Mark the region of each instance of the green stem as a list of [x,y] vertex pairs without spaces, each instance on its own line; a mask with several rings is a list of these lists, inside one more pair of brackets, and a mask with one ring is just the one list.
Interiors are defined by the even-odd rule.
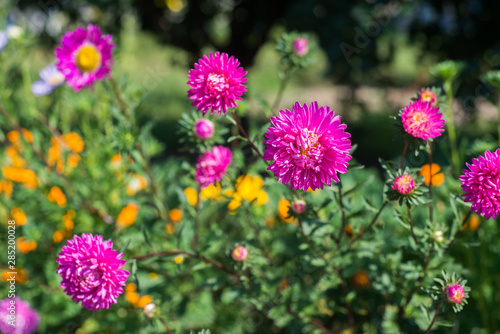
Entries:
[[406,155],[409,144],[408,141],[405,140],[405,144],[402,154],[399,167],[401,169],[403,168],[405,156]]
[[424,334],[428,334],[433,326],[441,308],[441,306],[442,304],[440,303],[437,308],[435,312],[434,316],[432,320]]
[[288,66],[284,73],[284,75],[280,83],[279,91],[278,92],[275,100],[272,106],[272,108],[271,112],[275,112],[274,111],[279,105],[283,96],[284,91],[294,69],[294,65],[289,65],[291,66]]
[[430,173],[429,192],[429,196],[430,202],[428,207],[429,211],[429,217],[431,224],[433,221],[433,202],[432,183],[432,176],[433,178],[432,169],[433,160],[432,153],[433,155],[432,148],[432,142],[428,141],[429,149],[429,163],[430,169],[429,167]]
[[454,174],[457,175],[460,170],[460,161],[458,153],[457,146],[456,132],[453,117],[453,108],[452,110],[453,96],[452,81],[449,80],[444,83],[444,87],[446,94],[446,121],[450,142],[451,156]]

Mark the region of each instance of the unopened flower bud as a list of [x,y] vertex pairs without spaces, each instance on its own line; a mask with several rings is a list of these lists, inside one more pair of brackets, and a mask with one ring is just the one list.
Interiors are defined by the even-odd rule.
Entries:
[[442,243],[444,240],[443,231],[439,230],[437,230],[432,234],[432,238],[438,243]]
[[305,210],[306,206],[306,202],[303,200],[296,200],[292,205],[292,210],[297,214],[302,214]]
[[443,288],[445,292],[446,296],[448,302],[453,303],[460,304],[462,301],[465,295],[464,289],[461,285],[457,284],[450,284]]
[[154,303],[150,303],[144,306],[144,314],[149,318],[153,318],[156,311],[156,307]]
[[203,140],[205,140],[209,139],[213,136],[214,132],[214,123],[211,121],[207,119],[201,118],[196,121],[194,125],[194,134],[199,138]]
[[303,56],[307,54],[309,50],[308,41],[308,39],[303,37],[299,38],[297,38],[293,41],[292,45],[293,51],[296,55],[301,56]]
[[248,252],[246,248],[242,246],[236,246],[238,247],[234,248],[231,255],[234,260],[240,262],[245,261],[248,255]]

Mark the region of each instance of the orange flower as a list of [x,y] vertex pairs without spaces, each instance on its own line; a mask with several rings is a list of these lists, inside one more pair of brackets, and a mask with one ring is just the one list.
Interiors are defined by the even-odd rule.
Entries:
[[20,145],[20,135],[18,131],[14,130],[10,131],[9,131],[6,136],[8,140],[9,141],[17,147]]
[[28,187],[28,188],[33,189],[37,187],[38,182],[35,173],[31,170],[21,168],[11,167],[3,167],[2,170],[4,177],[10,180],[15,182],[22,183]]
[[27,221],[27,217],[25,213],[23,212],[21,208],[15,207],[14,206],[11,210],[11,214],[13,219],[16,223],[18,225],[25,225]]
[[147,180],[142,176],[137,174],[131,173],[128,175],[130,176],[130,180],[128,185],[127,186],[127,193],[130,197],[134,195],[138,192],[146,188],[147,184]]
[[169,211],[169,219],[172,221],[170,222],[176,223],[180,221],[182,219],[183,213],[182,211],[176,208],[175,208]]
[[15,147],[11,146],[10,146],[6,148],[5,153],[10,159],[10,164],[14,167],[22,168],[26,166],[26,162],[25,161],[19,154]]
[[424,182],[428,187],[430,183],[432,177],[432,185],[435,186],[439,186],[443,184],[444,180],[444,174],[442,173],[438,173],[441,169],[439,165],[433,163],[432,166],[429,164],[423,165],[420,170],[419,175],[420,175],[424,177]]
[[10,196],[12,194],[13,190],[13,184],[11,181],[7,180],[1,180],[0,183],[0,193],[4,193],[8,196]]
[[32,143],[34,140],[34,138],[32,132],[26,129],[22,128],[23,138],[28,142]]
[[53,238],[54,243],[59,243],[63,240],[64,236],[64,231],[59,231],[59,230],[55,232],[54,231]]
[[127,301],[128,301],[134,306],[136,306],[140,299],[140,295],[137,292],[133,291],[132,292],[128,292],[126,293],[126,297]]
[[112,156],[111,161],[111,165],[112,169],[117,169],[121,166],[122,162],[122,158],[121,154],[116,154]]
[[25,284],[28,280],[28,276],[24,268],[16,268],[12,270],[8,269],[4,270],[0,276],[1,276],[4,281],[5,279],[5,281],[13,276],[15,277],[15,282],[19,284]]
[[138,204],[133,203],[129,203],[127,206],[122,209],[117,218],[116,222],[118,226],[123,227],[127,227],[131,225],[135,222],[139,208]]
[[79,152],[83,151],[85,145],[84,142],[80,136],[75,132],[71,132],[63,136],[64,140],[66,144],[72,151],[76,153],[81,153]]
[[125,292],[133,292],[137,290],[137,287],[135,283],[128,283],[125,288]]
[[[478,228],[481,222],[479,216],[475,214],[474,213],[464,225],[463,228],[464,231],[468,229],[469,229],[473,232],[475,232]],[[462,221],[464,218],[466,217],[462,217]]]
[[47,195],[47,197],[49,201],[57,203],[60,207],[65,207],[67,203],[66,198],[64,194],[60,188],[56,186],[53,186],[50,191]]
[[189,187],[185,189],[184,188],[184,193],[186,196],[188,203],[193,206],[197,204],[198,200],[198,196],[197,191],[193,188]]
[[362,289],[368,287],[370,284],[369,278],[367,272],[364,270],[358,270],[351,278],[351,282],[356,289]]
[[34,241],[26,241],[24,235],[16,240],[16,244],[17,248],[21,253],[26,254],[36,249],[37,247],[37,243]]
[[71,231],[74,227],[74,223],[73,219],[75,218],[76,214],[74,210],[70,210],[63,216],[62,220],[65,226],[66,231]]
[[152,297],[149,295],[145,295],[140,298],[136,306],[137,307],[143,308],[148,304],[152,302]]
[[76,168],[77,167],[80,160],[80,155],[76,154],[77,153],[73,153],[71,154],[70,154],[67,160],[69,167],[74,168]]
[[166,232],[169,234],[173,234],[175,232],[175,228],[173,223],[168,223],[165,227]]
[[289,217],[289,207],[291,204],[289,201],[284,198],[282,198],[279,200],[278,209],[278,215],[282,221],[286,222],[287,223],[292,222],[294,219],[294,217]]
[[180,255],[179,255],[175,257],[174,258],[174,262],[177,264],[181,264],[183,262],[184,256]]

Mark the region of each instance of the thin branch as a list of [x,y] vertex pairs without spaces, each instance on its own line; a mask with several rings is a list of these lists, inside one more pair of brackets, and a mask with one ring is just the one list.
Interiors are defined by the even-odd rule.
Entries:
[[191,253],[182,251],[164,251],[162,252],[152,253],[131,258],[137,260],[141,260],[161,256],[183,255],[195,258],[212,266],[225,272],[238,279],[242,277],[237,273],[227,268],[220,264],[208,259],[204,256]]
[[360,233],[354,238],[350,241],[350,245],[351,245],[356,241],[358,240],[369,231],[371,230],[376,222],[376,221],[382,212],[389,202],[386,199],[379,210],[373,218],[366,229],[362,232]]
[[437,315],[438,315],[441,308],[442,304],[440,303],[437,308],[435,312],[434,316],[432,320],[424,334],[428,334],[433,326],[436,319],[437,319]]
[[167,325],[166,321],[164,319],[161,315],[159,315],[159,319],[161,323],[162,323],[165,328],[167,334],[173,334],[172,332]]
[[262,153],[260,151],[253,142],[252,142],[247,133],[242,126],[235,114],[234,111],[231,111],[231,114],[237,125],[243,137],[245,137],[252,148],[264,161],[268,166],[270,165],[269,161],[265,160]]
[[404,164],[405,155],[406,155],[409,144],[408,141],[405,141],[405,145],[403,150],[400,162],[399,168],[402,169]]
[[[309,322],[313,325],[318,329],[322,331],[323,334],[334,334],[329,330],[328,330],[324,324],[320,321],[316,319],[312,318]],[[289,308],[287,308],[286,311],[289,314],[305,322],[304,320],[298,313],[294,312]]]
[[416,244],[418,244],[418,241],[414,232],[413,221],[411,214],[411,210],[409,206],[407,204],[407,212],[410,225],[410,228],[412,236]]

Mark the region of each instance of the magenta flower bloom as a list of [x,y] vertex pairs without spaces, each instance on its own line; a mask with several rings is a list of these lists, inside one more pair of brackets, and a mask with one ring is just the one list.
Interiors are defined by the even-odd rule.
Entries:
[[435,138],[441,135],[444,130],[444,121],[438,107],[433,107],[429,102],[413,101],[402,111],[401,116],[403,125],[406,132],[414,137],[426,140]]
[[309,50],[308,41],[308,39],[303,37],[299,38],[297,38],[293,41],[292,46],[293,51],[296,55],[301,56],[303,56],[307,54]]
[[232,56],[230,57],[225,53],[216,52],[215,54],[210,53],[208,57],[205,55],[194,65],[195,69],[191,69],[188,75],[189,79],[188,84],[191,88],[187,94],[190,99],[193,100],[192,105],[197,107],[197,111],[202,111],[204,116],[209,110],[212,115],[215,111],[220,115],[229,109],[237,106],[235,100],[241,100],[242,94],[247,91],[244,84],[248,79],[243,77],[248,73],[240,66],[239,61]]
[[202,189],[222,179],[222,177],[226,172],[228,166],[232,160],[232,154],[230,149],[220,146],[213,146],[212,152],[208,150],[199,156],[196,166],[195,179],[200,185]]
[[395,190],[402,195],[406,195],[409,194],[414,191],[415,187],[414,181],[412,177],[408,174],[403,174],[403,175],[396,177],[391,186],[391,188]]
[[101,80],[110,73],[113,62],[112,57],[112,51],[115,45],[113,44],[111,35],[102,35],[100,27],[90,24],[86,28],[80,27],[73,31],[65,33],[59,45],[55,51],[58,69],[65,77],[68,85],[72,87],[76,92],[87,86],[92,85],[94,81]]
[[310,187],[314,190],[318,188],[323,189],[323,184],[330,185],[332,181],[339,182],[338,173],[347,173],[348,161],[352,158],[349,154],[351,147],[350,134],[345,131],[346,125],[341,123],[341,117],[336,115],[328,106],[318,107],[318,102],[312,102],[309,107],[306,103],[302,106],[297,101],[291,110],[281,110],[279,116],[271,117],[273,127],[269,127],[266,133],[264,160],[275,160],[268,168],[284,184],[289,184],[291,188],[306,190]]
[[236,261],[240,262],[245,261],[248,255],[248,251],[245,247],[241,246],[236,246],[238,247],[234,248],[231,254],[233,259]]
[[125,265],[126,261],[121,259],[123,253],[118,254],[118,251],[112,249],[113,245],[112,241],[103,241],[103,237],[100,235],[84,234],[80,237],[75,235],[73,240],[68,240],[67,245],[62,247],[62,251],[59,254],[57,261],[59,265],[57,272],[62,278],[61,286],[68,295],[72,297],[77,303],[81,302],[83,307],[92,310],[108,309],[111,304],[116,304],[118,296],[123,293],[123,288],[130,273],[128,271],[120,269]]
[[[0,332],[4,334],[28,334],[35,333],[38,327],[40,318],[37,312],[31,308],[29,303],[20,299],[17,296],[13,298],[6,298],[0,301]],[[15,326],[11,325],[15,323]]]
[[465,202],[472,202],[471,210],[483,215],[487,219],[491,218],[495,219],[500,213],[500,148],[493,153],[486,151],[484,155],[477,158],[472,159],[472,164],[465,163],[468,169],[463,169],[463,175],[458,178],[462,183],[462,188],[464,191]]
[[465,295],[464,289],[461,285],[457,284],[451,284],[453,285],[448,285],[442,289],[446,290],[445,291],[446,297],[448,301],[448,302],[453,303],[460,304],[462,301]]
[[432,91],[428,89],[425,89],[421,91],[419,95],[419,101],[422,102],[429,102],[432,106],[436,106],[438,100],[436,94]]
[[214,132],[214,123],[207,119],[201,118],[196,121],[194,125],[194,134],[199,138],[203,140],[205,140],[209,139],[213,136]]

